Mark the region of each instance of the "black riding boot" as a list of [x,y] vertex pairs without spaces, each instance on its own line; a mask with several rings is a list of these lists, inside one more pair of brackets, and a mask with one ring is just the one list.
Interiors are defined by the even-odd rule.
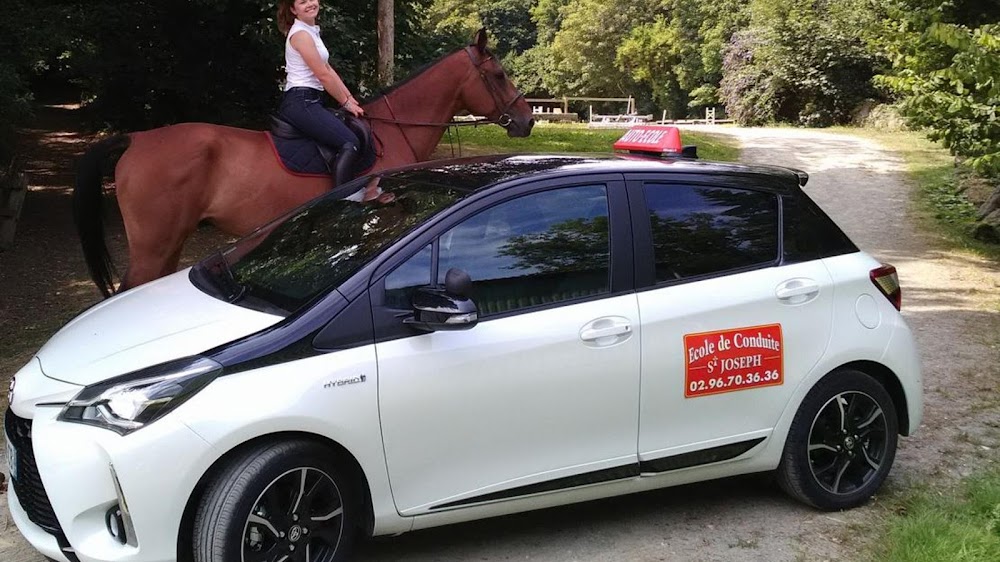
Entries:
[[354,178],[354,166],[358,157],[358,151],[355,144],[349,142],[342,145],[336,157],[333,168],[334,176],[334,187],[340,186]]

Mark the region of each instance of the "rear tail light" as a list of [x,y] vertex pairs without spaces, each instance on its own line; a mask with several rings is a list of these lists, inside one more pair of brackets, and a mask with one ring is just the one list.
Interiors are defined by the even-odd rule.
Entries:
[[873,283],[893,305],[897,310],[901,310],[901,288],[896,270],[892,265],[884,265],[870,271],[870,277]]

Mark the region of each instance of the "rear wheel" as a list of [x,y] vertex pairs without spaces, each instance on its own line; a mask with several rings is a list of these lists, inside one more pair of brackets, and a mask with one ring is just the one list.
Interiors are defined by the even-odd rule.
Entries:
[[318,444],[306,441],[263,444],[237,457],[221,470],[208,489],[199,506],[195,521],[193,542],[195,562],[342,562],[348,560],[357,535],[359,514],[354,487],[333,462],[331,452]]
[[869,375],[855,370],[842,370],[833,373],[822,380],[811,390],[803,401],[791,425],[778,471],[778,482],[784,490],[797,499],[825,510],[847,509],[862,504],[875,494],[887,476],[894,459],[898,437],[898,423],[894,404],[885,389]]

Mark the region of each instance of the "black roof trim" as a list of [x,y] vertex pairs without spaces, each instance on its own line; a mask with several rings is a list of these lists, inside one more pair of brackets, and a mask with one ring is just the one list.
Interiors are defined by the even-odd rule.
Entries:
[[809,177],[805,172],[786,167],[672,158],[668,159],[619,153],[584,153],[570,154],[548,153],[514,153],[430,161],[388,171],[383,174],[419,181],[447,185],[455,188],[473,191],[514,179],[553,177],[575,174],[602,173],[633,174],[646,172],[655,173],[665,172],[696,175],[767,176],[772,182],[802,186]]

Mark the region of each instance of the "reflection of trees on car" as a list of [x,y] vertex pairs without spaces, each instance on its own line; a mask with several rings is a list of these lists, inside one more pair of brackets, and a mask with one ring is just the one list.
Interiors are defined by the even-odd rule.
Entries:
[[540,273],[560,273],[602,270],[607,268],[609,248],[608,217],[600,216],[592,219],[576,218],[553,224],[548,230],[538,233],[513,236],[499,248],[497,255],[516,258],[516,262],[506,269],[525,270],[534,270]]
[[654,210],[650,217],[654,248],[657,264],[657,279],[663,281],[746,266],[775,259],[777,239],[777,208],[774,196],[758,192],[727,189],[695,188],[697,194],[704,204],[698,210]]

